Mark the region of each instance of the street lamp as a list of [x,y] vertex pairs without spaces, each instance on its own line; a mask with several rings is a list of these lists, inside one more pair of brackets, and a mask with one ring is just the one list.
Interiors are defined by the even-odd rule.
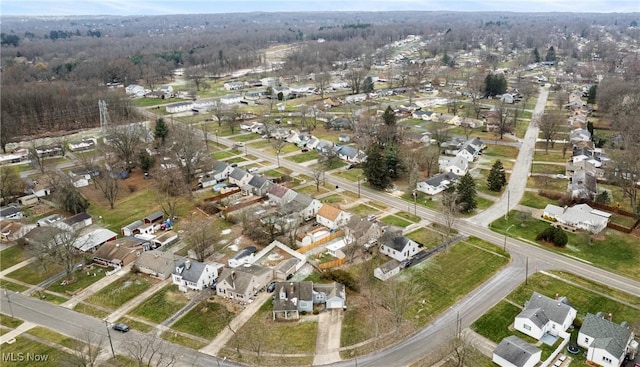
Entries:
[[218,131],[218,129],[215,130],[216,139],[216,143],[219,147]]

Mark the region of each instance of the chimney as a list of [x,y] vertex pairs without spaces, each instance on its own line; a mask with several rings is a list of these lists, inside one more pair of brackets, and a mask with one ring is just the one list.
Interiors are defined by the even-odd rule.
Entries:
[[232,271],[230,278],[231,278],[231,286],[234,290],[235,288],[235,283],[236,275],[235,271]]
[[612,313],[608,313],[608,320],[611,321],[612,321]]
[[191,264],[190,260],[186,259],[188,260],[185,260],[185,264],[184,262],[185,267],[187,270],[190,269]]

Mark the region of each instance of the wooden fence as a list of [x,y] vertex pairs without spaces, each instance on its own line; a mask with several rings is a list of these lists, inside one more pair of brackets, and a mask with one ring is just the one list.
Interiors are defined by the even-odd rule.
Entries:
[[337,259],[332,261],[319,264],[318,267],[321,270],[323,270],[339,266],[343,265],[346,261],[346,258],[340,258],[342,259]]
[[296,250],[298,252],[303,254],[332,240],[336,238],[344,235],[344,231],[343,230],[339,230],[327,236],[304,247],[302,247]]

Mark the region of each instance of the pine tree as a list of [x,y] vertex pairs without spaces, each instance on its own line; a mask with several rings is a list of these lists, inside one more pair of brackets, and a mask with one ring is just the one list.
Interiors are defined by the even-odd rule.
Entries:
[[589,89],[588,94],[587,103],[592,105],[596,103],[597,85],[592,85]]
[[372,78],[369,76],[365,78],[363,82],[363,92],[366,93],[372,93],[374,90],[374,84]]
[[386,188],[390,182],[390,178],[388,172],[388,167],[386,159],[379,145],[373,144],[367,151],[367,160],[362,164],[364,174],[371,186],[382,189]]
[[500,160],[496,160],[493,165],[487,178],[487,183],[489,190],[496,192],[500,192],[507,183],[503,165]]
[[541,61],[540,53],[539,52],[536,46],[533,51],[534,62],[537,63]]
[[556,57],[555,50],[553,46],[551,46],[548,50],[545,59],[545,61],[551,62],[555,62],[556,61]]
[[468,172],[460,178],[456,186],[457,196],[457,202],[460,208],[462,213],[468,213],[474,210],[477,206],[476,200],[475,198],[477,193],[475,188],[475,184],[474,180]]
[[163,118],[159,118],[156,122],[155,131],[154,133],[156,138],[160,138],[162,142],[163,145],[168,134],[169,132],[169,129],[166,123]]

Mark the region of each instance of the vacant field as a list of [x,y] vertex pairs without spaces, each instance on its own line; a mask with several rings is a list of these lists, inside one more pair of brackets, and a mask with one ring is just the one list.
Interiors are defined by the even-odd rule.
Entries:
[[87,298],[86,301],[90,303],[115,310],[149,288],[156,281],[149,277],[141,274],[130,273],[124,276],[103,289]]
[[49,264],[45,270],[41,265],[33,264],[29,264],[18,269],[6,275],[9,278],[15,279],[29,284],[36,285],[41,283],[49,278],[58,274],[63,270],[62,266],[55,264]]
[[106,276],[106,272],[113,269],[111,268],[105,268],[94,266],[90,269],[84,269],[76,271],[72,276],[76,279],[71,283],[66,285],[62,285],[62,282],[58,282],[54,283],[47,288],[48,290],[59,293],[73,295],[74,293],[87,287]]
[[565,172],[565,166],[563,165],[551,164],[537,163],[533,163],[532,166],[531,171],[532,173],[545,174],[554,174],[552,175],[560,174],[564,174]]
[[218,303],[204,301],[194,307],[186,314],[177,321],[172,327],[173,329],[197,336],[204,338],[211,339],[215,338],[227,325],[225,320],[232,318],[233,314],[222,305]]
[[399,217],[394,215],[389,215],[384,217],[383,217],[379,220],[380,222],[385,224],[390,225],[401,227],[406,227],[412,224],[412,222],[410,222]]
[[97,318],[103,319],[109,315],[109,312],[85,303],[79,303],[74,307],[74,311],[80,312]]
[[131,314],[155,323],[161,323],[170,317],[188,303],[188,301],[182,292],[178,292],[176,285],[168,285],[157,292],[133,310]]
[[301,163],[313,160],[318,158],[319,154],[316,150],[311,150],[307,152],[301,152],[298,154],[286,157],[286,159],[290,160],[297,163]]
[[547,154],[543,149],[542,151],[536,150],[534,153],[533,162],[551,162],[564,163],[571,157],[568,153],[563,157],[562,151],[549,150]]
[[500,145],[492,144],[487,144],[487,149],[483,153],[484,156],[493,160],[503,158],[513,159],[517,158],[518,152],[519,154],[519,149],[515,147],[511,146]]
[[25,286],[17,283],[12,282],[2,279],[0,279],[0,288],[2,288],[15,292],[22,292],[28,289],[29,288]]
[[427,228],[420,228],[416,230],[408,233],[405,236],[420,244],[424,245],[426,250],[437,247],[442,242],[443,236],[439,233]]
[[169,331],[165,331],[161,336],[161,338],[170,342],[176,344],[189,348],[197,350],[202,348],[207,345],[200,341],[186,337],[176,333]]
[[359,216],[364,217],[368,216],[369,215],[374,215],[380,213],[378,209],[372,207],[365,204],[360,204],[356,206],[348,209],[348,211]]
[[557,205],[558,204],[557,200],[553,200],[539,195],[535,192],[525,191],[522,199],[519,204],[522,205],[527,206],[532,208],[543,209],[549,204]]
[[0,268],[4,270],[25,260],[29,259],[29,256],[21,245],[15,245],[0,251]]

